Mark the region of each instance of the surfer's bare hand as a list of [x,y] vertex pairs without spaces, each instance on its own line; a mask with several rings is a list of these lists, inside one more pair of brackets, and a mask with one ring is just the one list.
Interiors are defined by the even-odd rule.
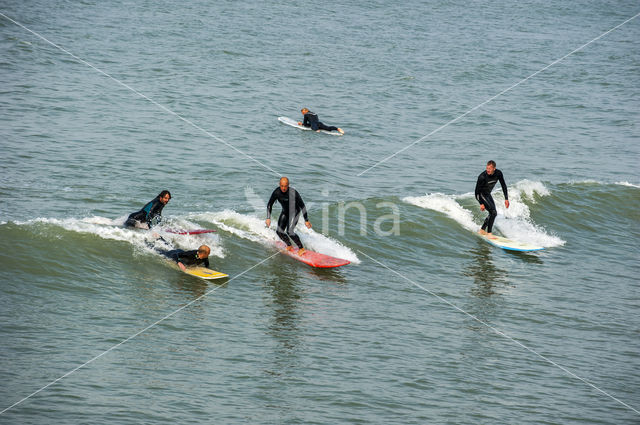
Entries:
[[483,211],[485,210],[485,208],[484,204],[480,204],[480,210]]
[[505,207],[508,209],[510,205],[509,200],[505,200]]
[[186,268],[183,263],[179,262],[178,261],[178,266],[179,266],[181,270],[185,271],[186,269]]
[[311,228],[312,226],[310,222],[308,220],[307,222],[306,220],[305,225],[307,228]]
[[270,219],[266,219],[265,221],[266,227],[270,227],[271,220]]
[[302,125],[302,122],[297,122],[298,125]]

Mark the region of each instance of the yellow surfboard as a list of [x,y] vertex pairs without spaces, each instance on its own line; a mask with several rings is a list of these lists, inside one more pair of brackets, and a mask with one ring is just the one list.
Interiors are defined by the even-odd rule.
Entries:
[[202,267],[189,267],[184,270],[185,273],[204,279],[211,280],[224,278],[229,276],[228,275],[208,268]]

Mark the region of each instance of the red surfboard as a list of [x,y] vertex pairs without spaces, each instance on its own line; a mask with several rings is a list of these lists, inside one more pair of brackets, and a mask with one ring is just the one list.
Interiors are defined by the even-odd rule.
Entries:
[[175,234],[184,235],[192,235],[209,233],[216,232],[216,230],[201,229],[189,230],[181,230],[167,229],[166,232]]
[[343,259],[333,257],[323,254],[308,250],[305,250],[302,255],[298,255],[298,248],[294,247],[291,251],[286,250],[286,243],[277,240],[276,245],[282,253],[291,257],[310,266],[320,268],[332,268],[350,264],[350,261]]

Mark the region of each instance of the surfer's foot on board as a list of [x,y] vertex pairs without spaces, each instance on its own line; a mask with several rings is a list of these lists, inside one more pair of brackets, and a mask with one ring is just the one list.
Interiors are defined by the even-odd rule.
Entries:
[[340,134],[344,134],[344,132],[341,128],[337,128],[337,130]]
[[306,252],[306,249],[304,248],[300,248],[297,253],[300,257],[301,256]]
[[498,238],[491,233],[486,232],[484,229],[480,229],[478,232],[479,234],[488,238],[489,239],[496,239]]
[[286,247],[287,252],[288,251],[292,251],[293,250],[293,246],[290,245]]

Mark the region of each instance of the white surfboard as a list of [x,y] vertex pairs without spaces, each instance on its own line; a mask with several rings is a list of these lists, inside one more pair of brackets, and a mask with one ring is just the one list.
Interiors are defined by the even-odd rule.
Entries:
[[503,249],[508,250],[526,252],[542,250],[545,248],[538,246],[522,242],[515,241],[502,237],[494,235],[490,238],[484,235],[478,234],[481,238],[493,245]]
[[[283,123],[290,126],[298,128],[298,129],[311,131],[313,130],[309,127],[305,127],[301,125],[298,124],[298,122],[290,118],[286,117],[278,117],[278,120]],[[320,134],[321,133],[337,136],[342,136],[343,134],[337,131],[333,131],[319,130]]]

